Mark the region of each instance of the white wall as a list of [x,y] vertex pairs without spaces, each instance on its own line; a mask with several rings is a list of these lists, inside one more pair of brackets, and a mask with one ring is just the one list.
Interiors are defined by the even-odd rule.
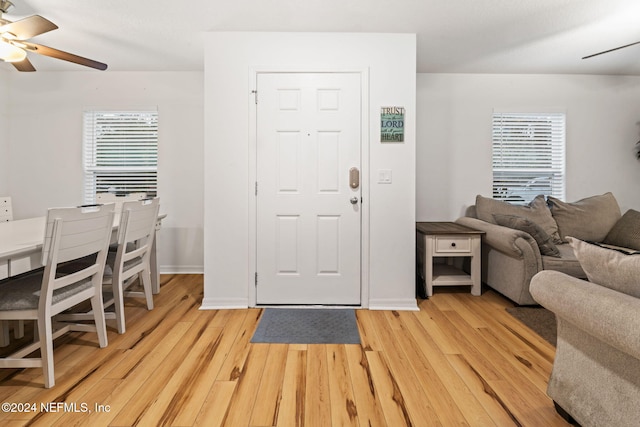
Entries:
[[[15,218],[43,215],[48,207],[56,206],[77,205],[82,202],[82,111],[86,107],[131,109],[145,107],[157,107],[159,115],[159,195],[161,199],[161,213],[167,213],[158,240],[160,272],[203,272],[203,266],[203,101],[203,74],[199,72],[39,72],[33,73],[11,73],[8,79],[11,95],[9,116],[10,128],[8,176],[8,189],[12,198]],[[0,190],[3,177],[0,173]]]
[[[255,266],[250,264],[249,201],[252,186],[249,182],[250,134],[249,117],[252,86],[250,82],[253,67],[290,70],[369,69],[369,74],[369,138],[369,189],[362,188],[369,209],[368,248],[364,248],[367,270],[363,274],[370,298],[362,304],[371,308],[415,308],[415,116],[416,43],[415,35],[401,34],[229,33],[211,33],[206,35],[205,64],[205,296],[202,308],[245,307],[249,304],[249,285]],[[406,110],[405,144],[380,144],[379,139],[379,115],[381,106],[404,106]],[[381,185],[377,183],[377,169],[392,169],[393,184]]]
[[441,220],[454,220],[464,214],[465,208],[474,203],[476,194],[490,196],[492,185],[491,152],[491,120],[493,108],[510,108],[540,110],[547,108],[563,108],[567,113],[566,153],[567,158],[566,169],[567,176],[566,199],[571,202],[585,197],[610,191],[615,195],[623,212],[629,208],[640,209],[640,192],[636,189],[640,178],[640,163],[634,156],[634,146],[639,137],[637,123],[640,119],[640,77],[568,75],[483,75],[461,74],[418,74],[417,79],[417,160],[416,216],[418,221]]

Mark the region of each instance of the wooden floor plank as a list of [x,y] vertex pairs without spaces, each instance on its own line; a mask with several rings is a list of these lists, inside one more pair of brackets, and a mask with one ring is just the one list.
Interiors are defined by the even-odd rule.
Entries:
[[[446,393],[443,390],[441,399],[451,398],[464,416],[466,421],[472,426],[478,425],[489,426],[493,424],[492,419],[467,385],[447,359],[447,355],[440,352],[438,346],[429,333],[418,320],[415,312],[402,312],[401,317],[403,323],[412,335],[425,359],[430,363],[441,384],[446,388]],[[433,396],[440,390],[439,383],[435,382],[436,387],[430,384],[428,389]]]
[[311,344],[307,351],[307,367],[306,382],[305,405],[305,426],[313,426],[322,427],[331,425],[331,402],[329,386],[327,355],[326,345],[322,344]]
[[242,371],[251,347],[250,341],[259,321],[262,311],[258,309],[241,310],[245,315],[240,329],[236,335],[237,337],[231,350],[218,374],[217,381],[233,381],[237,379]]
[[283,381],[285,373],[287,358],[289,351],[289,344],[274,344],[269,346],[269,350],[264,371],[261,378],[256,397],[256,402],[251,416],[250,425],[255,426],[276,426],[278,414],[282,398]]
[[353,392],[351,376],[346,353],[346,345],[330,344],[327,348],[328,373],[331,409],[331,426],[359,426],[358,415]]
[[257,344],[250,347],[247,356],[247,360],[241,364],[243,367],[237,378],[238,383],[226,414],[224,421],[222,425],[228,427],[249,426],[251,416],[255,403],[259,384],[263,373],[269,350],[269,344]]
[[392,373],[385,360],[384,356],[381,352],[369,351],[366,353],[373,383],[378,392],[378,396],[383,413],[386,421],[386,425],[391,427],[408,426],[413,425],[411,418],[405,403],[404,398]]
[[237,385],[237,381],[216,381],[212,387],[204,402],[200,411],[197,416],[193,425],[200,427],[217,427],[221,426],[225,418]]
[[378,392],[374,383],[366,352],[362,346],[346,346],[345,351],[349,368],[358,417],[361,426],[384,426],[386,423],[378,395]]
[[431,403],[431,395],[426,393],[416,376],[416,372],[413,370],[409,359],[399,344],[398,336],[408,333],[399,327],[395,331],[391,323],[398,316],[397,312],[379,311],[374,318],[377,333],[382,343],[385,358],[394,382],[397,386],[408,413],[414,425],[433,426],[442,425],[439,417]]
[[[161,293],[154,296],[155,308],[149,312],[138,300],[126,302],[127,332],[121,336],[109,327],[109,347],[100,350],[94,333],[70,333],[56,341],[56,387],[44,390],[41,369],[0,370],[0,399],[6,402],[67,404],[67,410],[48,413],[41,412],[0,413],[0,423],[10,426],[121,426],[144,425],[189,426],[379,426],[429,425],[484,426],[568,426],[556,413],[544,390],[551,370],[555,349],[504,310],[514,304],[488,289],[479,297],[441,287],[429,300],[418,300],[420,311],[356,311],[362,345],[326,344],[252,344],[250,340],[263,309],[227,310],[199,310],[203,296],[203,275],[163,275]],[[73,405],[90,405],[92,412],[72,412]],[[98,404],[109,411],[95,411]]]
[[[219,346],[222,328],[211,328],[204,325],[201,330],[201,334],[191,347],[185,357],[169,380],[153,401],[142,417],[138,419],[138,426],[174,425],[177,417],[188,407],[196,403],[199,410],[202,404],[198,397],[206,396],[214,380],[207,381],[206,368]],[[192,424],[196,419],[191,419],[188,424]],[[204,383],[205,387],[198,387]]]
[[440,422],[444,425],[468,426],[470,425],[455,401],[449,393],[444,383],[438,375],[435,367],[431,364],[428,354],[423,353],[421,349],[426,347],[414,338],[409,329],[400,318],[399,314],[398,316],[387,316],[390,322],[395,323],[395,329],[399,332],[394,336],[399,346],[407,356],[407,360],[415,373],[415,377],[423,390],[432,390],[428,398]]
[[305,411],[305,406],[307,367],[307,350],[289,350],[287,357],[283,381],[282,392],[282,397],[277,417],[277,427],[299,427],[303,426],[306,418]]
[[371,320],[374,313],[368,310],[357,310],[356,314],[361,343],[365,351],[380,351],[381,345],[379,344],[377,334],[375,333],[375,329],[371,323]]

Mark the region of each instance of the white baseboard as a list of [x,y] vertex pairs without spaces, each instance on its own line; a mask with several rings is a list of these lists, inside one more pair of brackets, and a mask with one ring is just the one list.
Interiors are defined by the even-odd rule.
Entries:
[[384,310],[407,311],[419,311],[417,304],[417,300],[413,298],[409,299],[399,299],[395,300],[391,299],[378,299],[380,300],[372,299],[369,300],[369,310]]
[[240,298],[218,299],[220,298],[204,298],[201,305],[200,310],[210,310],[233,309],[245,309],[249,308],[248,299]]
[[160,274],[204,274],[204,266],[200,265],[160,265],[159,268]]

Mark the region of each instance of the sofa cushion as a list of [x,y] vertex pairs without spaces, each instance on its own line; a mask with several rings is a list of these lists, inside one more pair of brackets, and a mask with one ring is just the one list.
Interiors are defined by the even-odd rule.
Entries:
[[621,217],[621,212],[618,204],[612,193],[609,192],[604,194],[585,198],[572,203],[564,202],[552,196],[548,197],[551,213],[557,224],[561,239],[566,242],[566,236],[571,236],[583,240],[602,242],[612,228]]
[[606,236],[603,242],[609,244],[637,250],[640,250],[640,212],[630,209],[616,223]]
[[573,249],[589,281],[606,287],[635,297],[640,299],[640,255],[627,255],[621,252],[594,245],[572,237],[566,237]]
[[560,257],[560,254],[550,235],[545,232],[540,226],[528,219],[520,216],[514,215],[494,214],[493,216],[496,223],[499,225],[526,232],[534,238],[542,255],[557,257]]
[[554,243],[561,243],[557,225],[542,195],[537,196],[527,205],[522,206],[514,205],[506,202],[484,197],[479,194],[476,198],[476,212],[478,219],[491,223],[497,224],[493,214],[504,215],[513,215],[526,218],[536,224],[549,235]]
[[561,272],[574,277],[582,279],[586,279],[587,277],[574,253],[573,248],[567,243],[555,245],[560,255],[560,257],[541,256],[543,270],[551,270]]

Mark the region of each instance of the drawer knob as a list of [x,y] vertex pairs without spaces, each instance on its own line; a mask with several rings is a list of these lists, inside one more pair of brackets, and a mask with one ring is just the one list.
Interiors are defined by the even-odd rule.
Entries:
[[452,242],[451,245],[452,247],[456,247],[456,243],[454,242]]

